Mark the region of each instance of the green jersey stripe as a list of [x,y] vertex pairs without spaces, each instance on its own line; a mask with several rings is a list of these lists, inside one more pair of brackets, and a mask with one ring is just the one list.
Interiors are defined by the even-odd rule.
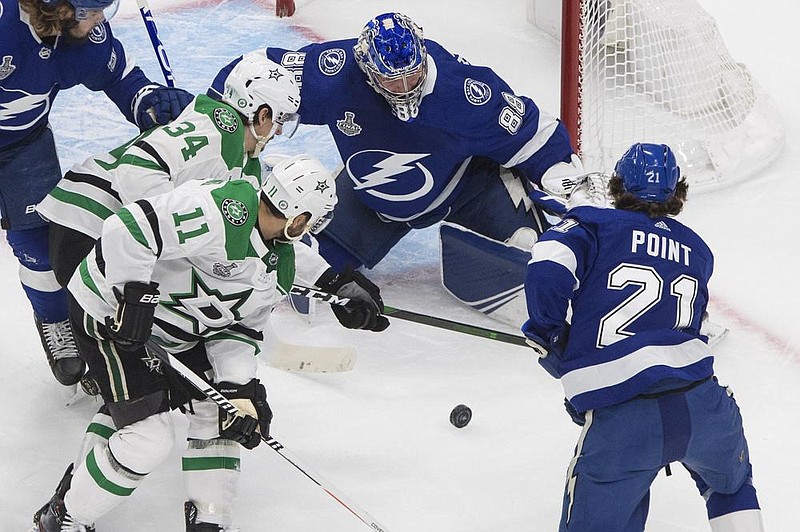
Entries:
[[56,186],[50,193],[50,195],[61,202],[75,206],[90,212],[95,215],[104,220],[115,213],[99,202],[87,196],[68,191]]
[[149,248],[151,247],[145,236],[144,233],[131,212],[129,211],[127,207],[124,207],[117,212],[117,216],[121,219],[133,238],[144,247]]

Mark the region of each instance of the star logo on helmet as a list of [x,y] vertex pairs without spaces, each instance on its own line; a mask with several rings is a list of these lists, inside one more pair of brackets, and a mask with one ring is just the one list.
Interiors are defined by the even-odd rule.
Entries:
[[329,188],[330,188],[326,181],[319,181],[318,180],[316,188],[315,186],[315,191],[318,191],[323,192]]
[[272,79],[277,80],[285,74],[281,73],[278,69],[270,69],[268,79]]

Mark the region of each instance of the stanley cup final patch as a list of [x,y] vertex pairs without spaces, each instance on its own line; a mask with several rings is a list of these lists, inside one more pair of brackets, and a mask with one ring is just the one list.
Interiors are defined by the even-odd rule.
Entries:
[[16,66],[12,64],[13,56],[7,55],[2,57],[2,63],[0,63],[0,81],[6,78],[12,74],[16,68]]
[[337,129],[347,136],[354,136],[360,134],[362,130],[361,126],[355,123],[355,113],[346,110],[344,119],[339,120],[338,119],[336,123]]

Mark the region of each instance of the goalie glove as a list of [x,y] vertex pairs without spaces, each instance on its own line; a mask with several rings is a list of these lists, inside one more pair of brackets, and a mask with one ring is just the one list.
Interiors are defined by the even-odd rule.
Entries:
[[339,273],[330,268],[323,273],[315,284],[323,290],[341,297],[351,299],[346,305],[332,305],[332,309],[339,322],[345,327],[351,329],[360,329],[378,332],[385,330],[389,325],[389,320],[383,315],[384,307],[379,288],[361,273],[350,269]]
[[118,302],[115,316],[106,316],[105,325],[109,338],[122,349],[131,351],[142,347],[150,336],[154,320],[154,314],[159,301],[158,283],[129,282],[124,285],[122,294],[115,286],[113,291]]
[[541,188],[550,195],[560,197],[565,199],[569,197],[579,180],[585,173],[582,162],[577,155],[572,154],[569,163],[565,162],[560,162],[553,165],[542,175],[541,182]]
[[266,388],[255,378],[244,384],[237,384],[229,382],[220,382],[217,386],[218,391],[229,400],[238,409],[238,413],[234,415],[220,409],[219,422],[219,432],[221,437],[234,441],[249,449],[255,448],[261,441],[262,437],[268,438],[273,414],[267,400]]

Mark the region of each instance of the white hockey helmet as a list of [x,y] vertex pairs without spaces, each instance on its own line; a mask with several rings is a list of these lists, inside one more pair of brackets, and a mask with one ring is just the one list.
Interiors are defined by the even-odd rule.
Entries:
[[230,105],[247,118],[248,123],[252,124],[255,114],[262,105],[267,104],[272,112],[273,129],[267,138],[272,138],[281,126],[283,135],[290,137],[296,129],[299,122],[298,110],[300,103],[300,91],[292,73],[282,66],[268,59],[263,51],[256,51],[244,55],[239,63],[234,66],[225,80],[221,100]]
[[[338,200],[336,193],[335,176],[317,159],[308,155],[299,155],[280,159],[270,168],[261,189],[262,201],[265,201],[270,209],[279,213],[288,219],[283,235],[290,240],[295,240],[311,229],[332,211]],[[289,236],[286,231],[295,218],[304,213],[310,213],[310,218],[304,232],[297,236]]]

